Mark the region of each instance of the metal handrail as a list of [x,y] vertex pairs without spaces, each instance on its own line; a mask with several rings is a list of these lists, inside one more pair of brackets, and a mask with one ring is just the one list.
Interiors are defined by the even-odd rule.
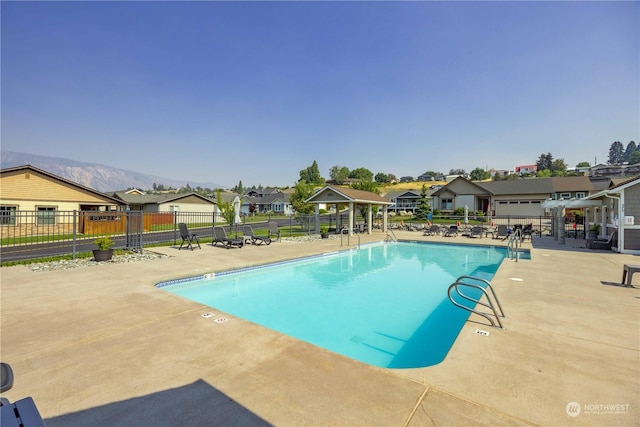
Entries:
[[[347,246],[350,246],[350,240],[351,234],[348,229],[343,229],[340,234],[341,238],[341,248],[343,245],[343,235],[347,234]],[[357,246],[359,250],[361,246],[360,236],[357,232],[356,234],[358,241]]]
[[388,241],[392,241],[397,243],[397,238],[395,234],[392,229],[388,228],[387,231],[387,239]]
[[[491,284],[487,280],[471,276],[460,276],[454,283],[449,286],[448,291],[448,296],[451,302],[456,306],[486,318],[490,322],[492,327],[498,327],[504,330],[500,317],[505,317],[503,309]],[[454,300],[452,296],[452,291],[455,290],[460,297],[474,303],[479,304],[487,308],[491,309],[498,325],[497,326],[490,314],[467,307]],[[486,297],[488,303],[483,302],[479,299],[475,299],[461,292],[459,288],[464,286],[476,289],[479,289]],[[465,279],[478,281],[484,283],[485,287],[475,284],[461,281]],[[493,297],[493,301],[486,289],[487,288],[490,290]],[[495,310],[497,305],[499,310]],[[496,304],[494,306],[494,299]]]
[[520,245],[522,237],[522,233],[521,229],[516,229],[509,237],[507,244],[507,253],[509,258],[513,260],[515,256],[516,263],[517,261],[518,263],[519,253],[518,249]]

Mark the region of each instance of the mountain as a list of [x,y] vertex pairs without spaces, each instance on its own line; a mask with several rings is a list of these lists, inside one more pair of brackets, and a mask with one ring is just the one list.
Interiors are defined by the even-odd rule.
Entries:
[[21,166],[30,165],[90,188],[103,192],[108,192],[133,188],[145,190],[153,188],[154,183],[177,188],[184,187],[187,183],[192,187],[199,187],[215,189],[227,187],[216,183],[197,183],[185,180],[178,180],[144,174],[134,171],[116,168],[99,164],[80,162],[63,158],[52,157],[2,150],[0,154],[0,169]]

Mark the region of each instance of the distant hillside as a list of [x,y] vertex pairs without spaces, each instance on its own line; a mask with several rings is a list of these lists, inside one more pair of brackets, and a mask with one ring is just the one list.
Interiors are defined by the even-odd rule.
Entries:
[[68,159],[52,157],[2,150],[0,154],[0,168],[4,169],[18,166],[31,165],[61,177],[102,192],[108,192],[130,188],[151,189],[154,183],[177,188],[184,187],[187,183],[192,187],[215,188],[225,188],[225,186],[215,183],[198,183],[191,181],[170,179],[112,167],[98,164],[80,162]]

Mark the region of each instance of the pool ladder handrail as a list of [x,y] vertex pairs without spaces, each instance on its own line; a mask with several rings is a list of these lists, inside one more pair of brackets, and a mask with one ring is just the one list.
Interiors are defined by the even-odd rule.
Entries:
[[391,228],[388,228],[387,230],[386,241],[392,241],[395,243],[397,243],[397,238],[395,234]]
[[[351,234],[348,229],[344,229],[340,231],[341,241],[341,248],[343,245],[343,237],[346,233],[347,237],[347,246],[350,246],[350,238]],[[357,239],[358,239],[357,248],[360,249],[361,244],[360,240],[360,236],[359,233],[356,233]]]
[[[449,300],[456,306],[486,318],[490,322],[492,327],[496,327],[504,329],[500,317],[505,318],[504,312],[497,296],[490,282],[484,279],[472,276],[464,275],[457,278],[455,282],[449,286],[448,291]],[[476,310],[465,306],[459,303],[452,298],[452,293],[454,289],[460,297],[474,303],[479,304],[490,309],[497,322],[497,326],[490,314],[485,312]],[[475,299],[461,292],[459,288],[464,286],[481,290],[488,302],[486,303],[479,299]],[[484,283],[487,286],[483,287],[478,284],[464,282],[463,279],[472,280]],[[487,292],[487,288],[491,291],[491,295]]]
[[509,239],[507,242],[507,255],[509,259],[515,259],[516,262],[518,262],[519,256],[519,249],[522,239],[522,234],[521,229],[517,228],[509,237]]

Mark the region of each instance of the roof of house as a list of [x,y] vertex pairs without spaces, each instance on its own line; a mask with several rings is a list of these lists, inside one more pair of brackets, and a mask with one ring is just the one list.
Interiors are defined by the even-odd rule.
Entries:
[[412,197],[420,197],[422,192],[417,190],[411,189],[408,190],[395,190],[387,192],[383,197],[387,199],[394,199],[405,196]]
[[595,190],[595,188],[589,177],[585,176],[572,176],[568,177],[556,177],[550,178],[554,193],[562,192],[583,191],[591,192]]
[[173,194],[148,194],[130,193],[126,191],[118,191],[113,193],[113,196],[129,204],[149,205],[150,204],[160,204],[170,202],[174,202],[185,198],[194,196],[203,200],[211,204],[215,204],[216,202],[209,198],[200,195],[194,192],[183,194],[171,193]]

